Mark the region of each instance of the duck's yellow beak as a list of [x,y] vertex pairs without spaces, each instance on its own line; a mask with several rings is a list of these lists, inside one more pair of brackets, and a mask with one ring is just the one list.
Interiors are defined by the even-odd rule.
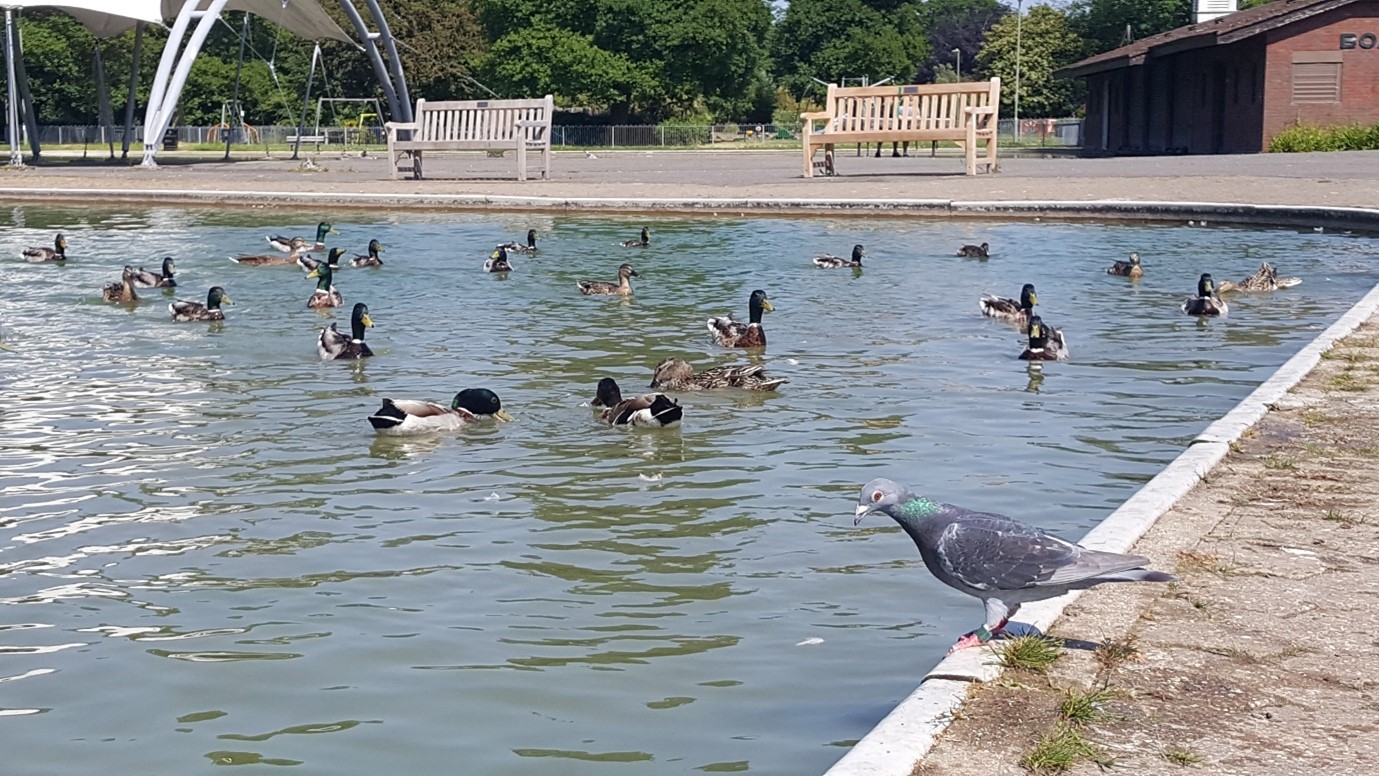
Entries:
[[330,234],[339,234],[339,232],[332,226],[328,228],[327,233]]
[[369,315],[366,314],[361,317],[361,321],[365,327],[373,327],[374,323]]
[[222,294],[221,299],[221,304],[226,304],[233,305],[234,303],[232,299],[227,295]]
[[1037,293],[1031,293],[1030,297],[1030,301],[1032,305],[1037,304],[1038,300]]
[[501,254],[499,250],[496,249],[491,253],[490,258],[495,260],[499,258]]
[[511,421],[515,419],[503,409],[500,408],[497,412],[494,413],[494,417],[502,421]]
[[772,312],[774,308],[770,302],[771,301],[763,300],[762,305],[762,309],[766,312]]
[[319,268],[311,270],[306,277],[309,279],[320,278]]

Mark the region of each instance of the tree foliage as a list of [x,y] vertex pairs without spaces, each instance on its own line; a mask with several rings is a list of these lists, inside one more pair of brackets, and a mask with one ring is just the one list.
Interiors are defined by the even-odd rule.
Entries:
[[1072,30],[1085,40],[1084,55],[1089,56],[1116,48],[1131,42],[1190,23],[1191,0],[1077,0],[1069,6],[1068,17]]
[[927,42],[912,6],[887,3],[865,3],[860,0],[794,0],[772,30],[770,47],[778,82],[798,98],[815,90],[815,79],[833,83],[864,77],[873,82],[886,78],[909,82],[917,63],[929,55]]
[[1020,108],[1022,117],[1061,117],[1071,115],[1080,101],[1080,82],[1053,77],[1053,71],[1078,59],[1082,50],[1082,41],[1069,27],[1067,18],[1059,11],[1049,6],[1033,6],[1017,27],[1017,17],[1013,14],[1004,18],[987,33],[986,42],[977,58],[984,75],[1001,77],[1002,112],[1007,115],[1013,110],[1016,91],[1017,37],[1018,31],[1018,55]]
[[930,55],[918,63],[914,76],[917,83],[937,82],[936,69],[941,64],[956,70],[959,57],[951,52],[955,49],[959,50],[964,73],[970,73],[975,69],[976,57],[984,44],[986,33],[999,21],[1010,13],[1009,9],[995,0],[928,0],[914,12],[927,33]]

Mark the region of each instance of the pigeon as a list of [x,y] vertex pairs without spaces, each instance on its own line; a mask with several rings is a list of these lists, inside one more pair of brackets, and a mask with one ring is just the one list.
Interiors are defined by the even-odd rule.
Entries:
[[855,526],[867,515],[879,511],[893,517],[914,541],[928,570],[943,583],[983,601],[986,615],[983,626],[962,636],[948,653],[986,643],[1001,633],[1023,603],[1057,597],[1073,590],[1083,590],[1105,582],[1175,582],[1175,576],[1143,567],[1150,562],[1147,557],[1090,550],[1003,515],[973,511],[921,497],[890,479],[877,478],[863,486],[855,513]]

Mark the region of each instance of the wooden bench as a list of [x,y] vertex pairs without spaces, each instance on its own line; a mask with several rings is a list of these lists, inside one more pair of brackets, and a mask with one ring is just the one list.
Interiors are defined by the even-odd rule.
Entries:
[[816,164],[813,159],[820,148],[824,148],[823,173],[834,175],[834,145],[841,143],[928,141],[951,140],[964,149],[967,175],[975,175],[978,163],[977,142],[985,140],[985,162],[988,173],[997,171],[997,135],[1000,80],[994,77],[988,81],[939,84],[845,87],[829,84],[825,111],[800,114],[803,126],[804,177],[814,177]]
[[[426,102],[423,98],[417,101],[413,122],[386,122],[385,127],[393,180],[401,170],[410,170],[414,178],[421,179],[423,152],[430,151],[473,150],[516,150],[518,180],[527,180],[527,154],[531,151],[541,151],[543,166],[540,176],[544,179],[549,177],[551,129],[554,97],[548,95],[541,99]],[[403,164],[403,157],[410,159],[410,167]]]

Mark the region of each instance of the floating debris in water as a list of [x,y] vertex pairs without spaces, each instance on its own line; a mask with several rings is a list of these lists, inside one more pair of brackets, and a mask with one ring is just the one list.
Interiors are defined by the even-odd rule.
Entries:
[[786,362],[792,365],[798,365],[799,361],[796,359],[792,358],[788,358]]
[[502,496],[496,492],[494,492],[484,498],[484,501],[489,502],[495,502],[501,500]]
[[638,475],[640,480],[650,482],[658,482],[662,481],[663,475],[659,472],[651,475],[643,474]]
[[824,643],[825,639],[818,637],[809,637],[799,642],[794,646],[811,646]]

